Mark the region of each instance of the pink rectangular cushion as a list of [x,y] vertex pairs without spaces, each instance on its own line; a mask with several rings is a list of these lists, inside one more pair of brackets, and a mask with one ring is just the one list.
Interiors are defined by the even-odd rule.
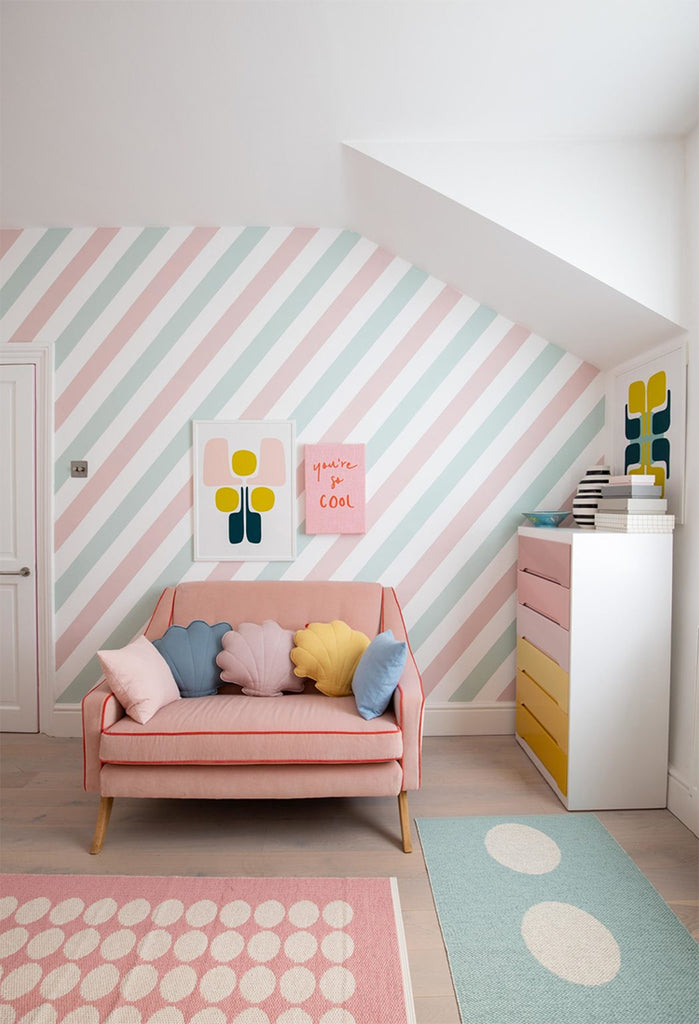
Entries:
[[150,640],[141,635],[133,642],[122,649],[98,651],[98,658],[110,688],[130,718],[141,724],[146,724],[161,707],[180,700],[181,695],[169,666]]
[[264,701],[239,694],[214,696],[176,702],[163,708],[145,725],[139,725],[128,718],[122,718],[104,731],[101,737],[99,755],[103,764],[181,764],[308,763],[322,764],[384,761],[401,758],[403,750],[402,733],[391,710],[378,718],[366,721],[359,716],[353,696],[331,699],[319,693],[308,691],[302,694],[287,694],[274,700]]
[[233,628],[243,622],[261,623],[267,619],[274,619],[282,628],[296,630],[311,622],[327,622],[341,620],[372,638],[380,632],[383,588],[377,583],[326,581],[208,581],[180,583],[175,590],[171,623],[186,626],[194,619],[202,619],[211,624],[222,621],[230,622]]

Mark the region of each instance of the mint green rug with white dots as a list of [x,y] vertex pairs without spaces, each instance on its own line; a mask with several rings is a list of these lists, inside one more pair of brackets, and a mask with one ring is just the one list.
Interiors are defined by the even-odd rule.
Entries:
[[699,1024],[699,946],[594,814],[554,814],[541,816],[421,818],[417,824],[461,1014],[463,1024]]

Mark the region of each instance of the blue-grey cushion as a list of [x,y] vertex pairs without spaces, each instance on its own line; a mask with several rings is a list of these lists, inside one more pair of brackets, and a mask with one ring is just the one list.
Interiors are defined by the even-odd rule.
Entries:
[[222,648],[222,636],[231,629],[231,625],[223,622],[212,625],[196,619],[186,627],[175,625],[169,627],[162,637],[153,641],[153,644],[168,664],[182,697],[199,697],[215,694],[220,684],[220,670],[216,662],[216,658]]
[[364,652],[356,668],[352,682],[352,688],[359,714],[367,720],[380,716],[387,708],[400,679],[407,657],[407,643],[394,640],[393,632],[389,629],[375,636]]

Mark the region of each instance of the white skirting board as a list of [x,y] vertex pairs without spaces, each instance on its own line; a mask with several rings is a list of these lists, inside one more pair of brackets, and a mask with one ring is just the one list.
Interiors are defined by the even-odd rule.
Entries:
[[667,805],[669,810],[688,828],[699,838],[699,793],[671,767],[668,776],[668,792]]

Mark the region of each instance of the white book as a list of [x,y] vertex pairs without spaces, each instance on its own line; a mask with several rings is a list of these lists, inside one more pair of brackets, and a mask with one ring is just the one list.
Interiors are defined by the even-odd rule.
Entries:
[[595,517],[595,528],[615,532],[640,533],[665,533],[673,531],[675,519],[674,515],[654,514],[646,515],[642,514],[608,513],[596,512]]
[[619,512],[655,514],[665,513],[667,509],[667,499],[661,498],[649,498],[618,497],[614,498],[599,498],[598,503],[599,512]]

